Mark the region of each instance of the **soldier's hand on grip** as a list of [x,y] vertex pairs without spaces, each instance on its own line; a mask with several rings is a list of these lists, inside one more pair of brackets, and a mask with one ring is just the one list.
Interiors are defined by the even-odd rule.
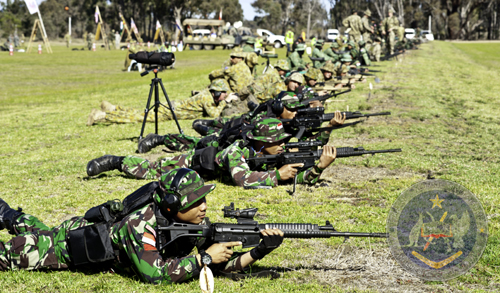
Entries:
[[323,151],[318,163],[317,167],[324,170],[325,169],[332,163],[333,163],[336,157],[336,148],[333,146],[326,145],[323,147]]
[[258,246],[250,251],[250,254],[253,259],[261,259],[272,251],[280,246],[283,241],[284,234],[281,230],[277,229],[266,229],[260,232],[263,236],[261,241]]
[[212,259],[212,263],[216,264],[228,261],[233,253],[233,252],[230,248],[234,246],[238,246],[243,244],[241,242],[235,241],[237,242],[233,242],[219,243],[211,245],[206,251],[211,257]]
[[294,178],[297,173],[298,172],[296,168],[304,167],[302,166],[305,164],[301,163],[297,163],[293,164],[290,164],[282,166],[278,171],[280,176],[281,180],[287,180],[293,178]]
[[342,113],[340,111],[336,111],[335,114],[334,118],[331,119],[328,126],[330,127],[338,125],[343,125],[345,121],[346,117],[344,112],[343,116]]

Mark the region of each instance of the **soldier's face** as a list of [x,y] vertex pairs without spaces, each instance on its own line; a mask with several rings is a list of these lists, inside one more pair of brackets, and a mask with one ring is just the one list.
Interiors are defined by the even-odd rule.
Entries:
[[259,141],[255,141],[255,148],[253,148],[257,151],[261,150],[262,153],[270,155],[275,155],[279,154],[283,152],[283,148],[285,144],[283,140],[275,142],[272,143]]
[[288,86],[288,91],[294,92],[299,86],[299,84],[297,82],[293,81],[289,81]]
[[195,203],[190,207],[187,209],[177,213],[177,215],[173,218],[179,222],[189,223],[194,224],[198,224],[202,222],[205,217],[207,208],[206,199],[202,198]]
[[236,57],[232,56],[230,57],[231,59],[231,64],[235,65],[236,64],[243,60],[244,59],[240,57]]
[[327,80],[331,79],[332,75],[332,72],[327,71],[323,71],[324,78]]
[[309,80],[308,81],[308,85],[312,87],[314,87],[316,84],[317,83],[316,80],[312,79],[311,79]]
[[278,72],[280,76],[284,76],[286,73],[286,71],[279,69]]
[[279,117],[281,119],[293,119],[295,116],[297,112],[296,111],[292,111],[288,110],[285,106],[282,113]]

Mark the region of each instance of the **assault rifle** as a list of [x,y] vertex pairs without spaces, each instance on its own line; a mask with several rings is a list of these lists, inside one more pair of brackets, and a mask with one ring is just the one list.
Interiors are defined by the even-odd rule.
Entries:
[[160,252],[164,251],[166,247],[181,237],[203,237],[214,243],[219,243],[237,241],[242,242],[243,248],[255,247],[259,244],[261,237],[260,231],[267,229],[272,229],[276,228],[282,230],[285,238],[303,238],[301,239],[342,237],[346,238],[353,237],[369,237],[388,238],[388,233],[339,232],[327,220],[325,226],[320,226],[316,224],[288,223],[274,223],[260,224],[253,219],[258,210],[257,208],[241,209],[235,209],[233,201],[230,206],[226,206],[222,209],[225,218],[237,219],[237,223],[213,223],[209,225],[200,225],[175,222],[165,227],[158,227],[160,233],[167,237],[165,243],[161,243],[162,237],[158,237]]
[[308,106],[310,101],[318,101],[322,102],[328,100],[326,99],[334,98],[340,95],[347,93],[351,91],[351,89],[348,89],[348,90],[327,95],[319,96],[318,93],[308,94],[307,93],[307,98],[300,94],[299,93],[298,98],[301,100],[300,105],[304,106]]
[[[349,123],[337,126],[321,128],[322,123],[330,120],[334,118],[335,113],[324,113],[325,107],[316,107],[314,108],[310,108],[298,109],[296,116],[292,119],[283,119],[281,120],[285,127],[288,128],[298,129],[298,133],[294,136],[299,139],[303,136],[306,130],[313,131],[326,131],[343,128],[345,127],[354,125],[360,122],[360,121],[353,123]],[[346,112],[341,112],[341,114],[346,116],[346,120],[366,117],[391,115],[391,112],[382,112],[376,113],[364,114],[358,111],[356,112]]]
[[398,52],[393,54],[387,55],[386,55],[380,59],[383,61],[387,61],[393,58],[398,56],[399,55],[404,54],[404,51],[400,51]]
[[[299,163],[304,163],[303,167],[298,169],[297,175],[294,178],[294,181],[292,194],[295,192],[297,180],[297,176],[300,172],[315,165],[315,162],[321,157],[322,149],[317,149],[318,147],[323,145],[323,143],[319,141],[307,141],[303,142],[289,143],[285,145],[285,150],[283,153],[275,155],[266,155],[251,157],[247,160],[256,167],[263,166],[263,165],[280,167],[284,165]],[[395,149],[380,150],[368,151],[361,147],[341,147],[336,149],[337,153],[335,158],[340,158],[370,154],[394,152],[401,152],[401,148]]]

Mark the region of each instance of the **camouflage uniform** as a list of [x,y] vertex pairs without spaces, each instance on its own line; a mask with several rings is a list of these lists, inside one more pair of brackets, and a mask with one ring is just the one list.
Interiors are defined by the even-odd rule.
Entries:
[[255,40],[253,37],[249,37],[246,41],[246,43],[243,47],[243,52],[254,52],[254,48]]
[[[177,240],[161,254],[156,245],[157,230],[158,224],[156,215],[157,205],[162,200],[155,191],[153,197],[153,203],[148,204],[134,211],[112,225],[108,231],[112,247],[119,255],[110,266],[117,271],[135,273],[144,282],[155,284],[163,284],[183,282],[199,275],[200,267],[195,255],[189,255],[193,248],[197,247],[199,251],[206,249],[212,244],[202,238],[197,238],[188,237]],[[74,217],[51,229],[33,216],[27,214],[23,214],[14,219],[10,233],[17,235],[8,242],[0,242],[0,270],[11,270],[66,269],[73,266],[73,254],[85,252],[71,251],[67,238],[69,231],[93,224],[88,222],[82,217]],[[180,211],[188,208],[197,201],[203,198],[214,189],[216,185],[204,185],[203,180],[192,170],[185,176],[189,179],[180,184]],[[217,271],[228,272],[242,269],[238,264],[241,253],[235,253],[228,262],[209,266]],[[177,169],[163,176],[160,180],[160,185],[167,189],[176,174]],[[203,220],[201,225],[207,225],[207,221]],[[190,191],[186,189],[196,184]],[[167,217],[168,222],[175,221]]]
[[323,45],[324,41],[322,40],[317,40],[316,44],[318,45],[314,48],[314,49],[311,57],[316,58],[324,58],[325,61],[323,62],[318,61],[314,61],[314,68],[319,68],[323,67],[326,62],[326,61],[330,61],[332,58],[323,52],[321,50],[321,46]]
[[[209,173],[201,173],[200,176],[221,177],[225,181],[233,180],[231,181],[238,186],[277,186],[280,179],[279,174],[276,168],[269,168],[262,166],[257,170],[251,169],[245,158],[249,158],[251,147],[247,147],[247,142],[241,140],[237,140],[228,147],[216,154],[215,159],[216,170]],[[145,159],[134,156],[126,156],[122,162],[122,171],[130,177],[138,179],[158,179],[165,173],[175,168],[187,168],[192,167],[195,150],[192,150],[187,153],[170,158],[164,158],[152,163]],[[249,139],[266,141],[271,142],[282,140],[290,135],[285,133],[282,125],[280,121],[276,119],[262,119],[257,125],[255,131],[246,135]],[[298,183],[308,183],[313,184],[317,182],[322,171],[314,166],[298,173]]]
[[371,66],[371,61],[368,55],[368,52],[366,48],[367,43],[366,45],[365,41],[360,41],[359,44],[360,49],[360,53],[361,57],[359,58],[363,65]]
[[366,50],[369,50],[371,46],[372,42],[371,35],[371,29],[372,31],[371,24],[369,18],[371,15],[371,11],[368,9],[364,12],[366,16],[362,17],[362,31],[363,41],[365,41],[366,45],[365,44]]
[[289,55],[288,59],[287,59],[292,71],[294,70],[298,70],[300,68],[306,68],[307,64],[303,59],[298,52],[299,51],[303,51],[305,50],[305,46],[302,44],[298,44],[296,49],[293,53]]
[[382,32],[386,32],[386,41],[387,51],[389,54],[393,54],[394,52],[395,39],[395,35],[399,26],[399,21],[396,16],[391,16],[393,17],[388,17],[383,20],[382,23]]
[[344,27],[349,28],[350,28],[349,35],[349,40],[358,43],[360,39],[361,35],[362,27],[362,22],[360,17],[356,14],[353,14],[343,20],[342,23]]
[[380,45],[381,39],[378,37],[376,37],[370,51],[371,59],[372,59],[378,62],[380,61],[381,49],[381,43]]
[[[177,118],[181,120],[184,119],[194,119],[202,116],[209,117],[219,117],[226,106],[226,101],[220,101],[217,106],[209,88],[203,90],[194,96],[176,103],[174,107]],[[107,112],[105,119],[107,122],[116,123],[125,123],[142,122],[144,118],[144,112],[136,109],[127,108],[117,105],[116,110]],[[158,117],[159,121],[171,120],[173,118],[170,110],[164,107],[159,107],[158,112]],[[210,85],[217,85],[221,88],[229,90],[223,81],[217,80]],[[148,122],[154,122],[154,114],[150,112],[147,118]]]
[[339,60],[340,60],[341,55],[334,52],[333,49],[339,49],[339,47],[338,43],[334,42],[333,42],[331,46],[325,50],[324,51],[325,54],[331,58],[331,62],[336,62]]

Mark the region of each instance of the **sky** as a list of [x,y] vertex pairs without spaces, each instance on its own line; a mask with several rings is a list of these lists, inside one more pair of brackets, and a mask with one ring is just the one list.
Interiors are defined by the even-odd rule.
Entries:
[[[254,18],[257,14],[251,4],[255,0],[239,0],[239,2],[243,10],[245,20],[253,20]],[[320,0],[324,7],[328,8],[330,7],[329,2],[330,1],[324,0]]]

